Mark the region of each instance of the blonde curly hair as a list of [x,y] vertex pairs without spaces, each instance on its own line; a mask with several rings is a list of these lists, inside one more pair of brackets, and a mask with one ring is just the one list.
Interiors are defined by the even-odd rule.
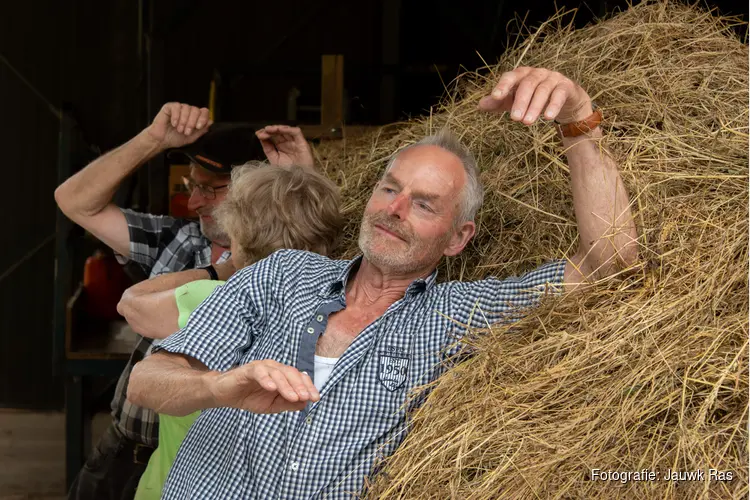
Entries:
[[247,266],[282,248],[306,250],[329,256],[339,243],[344,225],[344,220],[340,212],[340,197],[338,187],[325,176],[308,168],[297,166],[276,166],[261,162],[249,162],[232,170],[230,186],[226,198],[217,208],[215,216],[220,226],[234,242],[235,252],[232,258],[237,268]]

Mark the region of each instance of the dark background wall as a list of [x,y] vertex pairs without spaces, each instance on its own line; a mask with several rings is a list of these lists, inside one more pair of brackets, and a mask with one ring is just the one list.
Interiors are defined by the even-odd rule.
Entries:
[[[0,262],[0,406],[58,408],[64,402],[59,368],[60,346],[53,342],[52,310],[55,269],[55,201],[58,125],[57,111],[67,101],[91,149],[104,152],[127,140],[150,121],[161,102],[175,100],[206,106],[210,79],[218,74],[221,119],[269,123],[286,119],[288,92],[294,87],[300,91],[299,105],[316,106],[320,99],[320,59],[322,54],[344,54],[348,122],[374,124],[424,113],[443,91],[443,83],[452,80],[462,69],[483,65],[477,51],[490,63],[503,51],[507,38],[506,26],[513,17],[527,15],[526,25],[536,26],[556,11],[555,3],[547,0],[517,2],[474,0],[434,0],[430,2],[387,0],[289,0],[282,2],[183,0],[34,0],[27,2],[3,2],[0,13],[0,153],[2,160],[2,258]],[[579,7],[579,26],[627,4],[617,0],[557,1],[557,7]],[[726,14],[747,14],[747,3],[727,0],[708,3]],[[315,111],[299,111],[298,120],[315,123],[320,119]],[[146,207],[142,188],[137,203]],[[131,203],[127,188],[121,198]],[[394,92],[383,91],[391,81]],[[157,63],[147,68],[148,57]],[[149,82],[151,105],[147,107]]]
[[[44,100],[32,92],[8,65],[0,62],[0,152],[4,183],[2,188],[0,218],[3,230],[0,236],[2,251],[0,262],[0,405],[27,407],[59,404],[61,398],[59,381],[54,377],[52,345],[52,310],[54,265],[55,205],[52,194],[57,182],[55,169],[58,121]],[[64,49],[61,43],[67,30],[64,17],[68,14],[61,4],[50,1],[43,6],[20,2],[13,4],[13,11],[0,13],[0,56],[11,63],[50,103],[59,103],[62,98],[62,57]],[[48,43],[35,43],[35,37]]]

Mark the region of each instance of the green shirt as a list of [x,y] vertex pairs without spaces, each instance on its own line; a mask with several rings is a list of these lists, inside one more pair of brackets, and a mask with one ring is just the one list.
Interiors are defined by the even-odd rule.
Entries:
[[[169,471],[180,447],[192,424],[201,412],[195,412],[188,415],[180,417],[159,414],[159,443],[152,455],[138,485],[134,500],[157,500],[161,497],[161,493]],[[179,314],[178,321],[179,328],[184,328],[190,315],[214,290],[218,286],[222,285],[225,281],[198,280],[184,285],[175,290],[175,298]]]

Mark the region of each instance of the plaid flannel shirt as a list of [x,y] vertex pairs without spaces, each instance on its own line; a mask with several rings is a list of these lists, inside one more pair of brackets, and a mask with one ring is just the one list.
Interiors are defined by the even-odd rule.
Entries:
[[[493,278],[472,282],[435,283],[436,272],[426,279],[415,280],[407,289],[404,297],[390,306],[384,314],[360,332],[340,358],[321,391],[321,399],[302,411],[267,415],[229,408],[205,409],[188,433],[167,479],[162,498],[280,499],[351,498],[361,491],[365,478],[380,459],[393,453],[407,430],[405,403],[409,390],[433,380],[445,371],[445,352],[453,352],[467,327],[478,328],[493,322],[518,320],[524,308],[536,305],[546,293],[558,290],[563,279],[565,260],[550,262],[520,277],[498,280]],[[212,370],[222,371],[257,360],[270,359],[296,367],[314,377],[314,352],[319,336],[324,333],[329,315],[346,307],[346,280],[359,261],[335,261],[309,252],[282,250],[238,272],[195,310],[184,328],[153,349],[193,356]]]
[[[127,209],[122,209],[128,223],[130,238],[130,256],[117,256],[121,264],[130,260],[138,264],[150,278],[163,274],[211,265],[211,243],[201,232],[198,222],[135,212]],[[128,438],[144,445],[155,447],[158,443],[158,416],[154,411],[131,404],[126,398],[128,382],[134,364],[143,359],[151,344],[150,339],[141,337],[118,381],[111,406],[114,423],[120,432]],[[222,262],[229,258],[230,252],[225,252],[217,262]]]

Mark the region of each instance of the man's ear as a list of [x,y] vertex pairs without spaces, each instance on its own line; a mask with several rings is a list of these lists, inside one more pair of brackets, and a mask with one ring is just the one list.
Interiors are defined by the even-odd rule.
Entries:
[[448,246],[444,252],[444,255],[449,256],[455,256],[462,252],[468,241],[474,236],[476,229],[475,223],[472,221],[467,221],[462,224],[456,229],[454,231]]

